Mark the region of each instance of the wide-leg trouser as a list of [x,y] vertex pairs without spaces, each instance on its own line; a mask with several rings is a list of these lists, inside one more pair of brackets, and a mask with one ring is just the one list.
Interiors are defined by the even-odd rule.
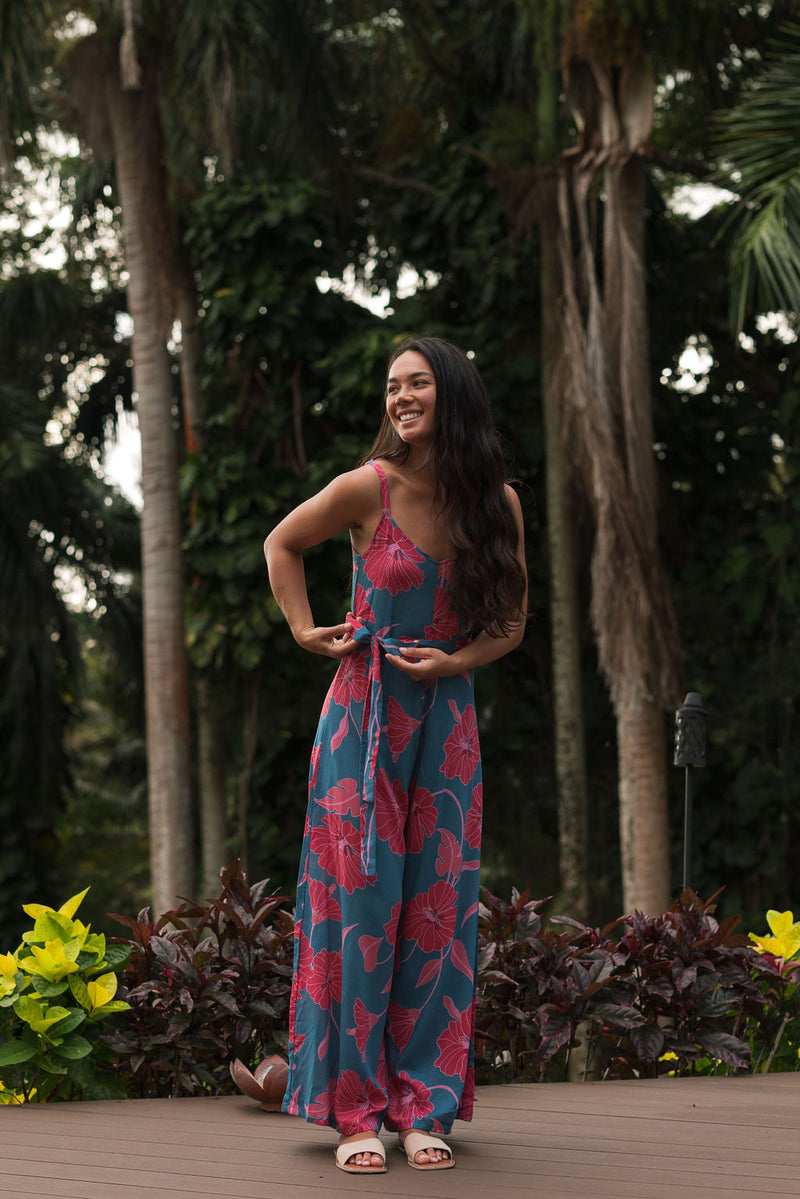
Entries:
[[[482,790],[471,676],[418,684],[396,670],[381,710],[390,717],[381,740],[374,779],[374,813],[364,813],[362,778],[365,706],[352,662],[349,691],[334,683],[325,705],[312,756],[310,795],[298,885],[295,962],[290,1019],[290,1073],[283,1110],[349,1134],[385,1126],[448,1132],[455,1118],[471,1119],[473,1092],[473,1028],[477,954],[478,878]],[[364,873],[363,838],[374,815],[374,871]]]

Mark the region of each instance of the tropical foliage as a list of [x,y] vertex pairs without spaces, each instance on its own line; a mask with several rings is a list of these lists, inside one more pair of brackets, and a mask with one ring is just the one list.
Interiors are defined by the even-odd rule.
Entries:
[[731,320],[737,332],[743,328],[748,311],[782,309],[796,315],[800,310],[800,153],[796,135],[800,113],[800,25],[787,25],[767,56],[765,69],[757,87],[745,94],[737,107],[719,116],[719,146],[731,184],[741,198],[731,222],[733,271],[731,297]]
[[122,943],[131,956],[122,980],[130,1014],[104,1036],[104,1044],[113,1054],[119,1079],[123,1081],[127,1096],[171,1096],[231,1090],[230,1064],[238,1059],[254,1065],[276,1049],[285,1053],[294,943],[292,914],[282,906],[286,897],[267,893],[268,879],[249,886],[237,860],[222,871],[220,895],[204,905],[185,903],[153,921],[146,909],[135,919],[117,914],[113,918],[129,930],[131,941]]
[[86,894],[86,890],[68,899],[57,911],[43,904],[25,904],[23,910],[35,923],[24,932],[22,943],[15,952],[0,955],[0,1071],[3,1081],[0,1103],[41,1102],[52,1099],[97,1098],[120,1094],[100,1044],[101,1024],[108,1016],[128,1010],[128,1004],[117,997],[117,972],[128,960],[130,949],[107,944],[103,933],[95,933],[74,916]]
[[[563,916],[545,916],[545,902],[514,890],[509,902],[482,888],[476,1028],[476,1069],[480,1082],[634,1077],[728,1071],[800,1070],[800,926],[790,911],[766,913],[770,935],[736,935],[737,917],[718,922],[713,899],[704,902],[688,889],[661,917],[634,913],[601,930]],[[153,921],[147,908],[135,918],[115,914],[129,939],[107,941],[73,918],[85,891],[58,910],[26,905],[36,922],[15,954],[0,955],[0,1103],[110,1094],[167,1096],[231,1092],[230,1065],[237,1060],[252,1068],[275,1052],[285,1055],[294,940],[292,915],[265,879],[250,886],[237,860],[221,871],[219,894],[205,904],[185,903]]]
[[[594,137],[607,75],[617,124],[653,98],[652,131],[621,170],[636,174],[638,317],[638,383],[625,394],[652,397],[652,427],[638,451],[624,435],[617,392],[609,409],[616,466],[653,465],[651,517],[642,533],[675,612],[689,684],[702,692],[710,715],[709,769],[698,780],[694,881],[704,894],[726,883],[725,915],[789,906],[800,836],[800,763],[794,730],[800,685],[798,521],[798,356],[790,322],[745,313],[742,338],[730,335],[724,206],[684,216],[677,201],[687,182],[712,178],[734,184],[757,222],[771,204],[729,174],[748,165],[712,144],[712,111],[726,109],[725,135],[748,128],[748,146],[769,130],[777,79],[791,102],[796,34],[768,49],[790,6],[548,0],[548,4],[408,1],[389,9],[379,4],[136,4],[42,5],[24,28],[19,4],[3,3],[0,54],[16,63],[0,105],[9,152],[44,159],[42,131],[56,121],[82,135],[58,168],[77,219],[61,241],[66,258],[59,272],[41,269],[41,252],[56,239],[25,208],[25,186],[7,173],[0,226],[2,395],[0,801],[0,917],[13,929],[22,877],[59,889],[55,867],[93,875],[94,914],[138,905],[142,882],[142,685],[141,634],[133,515],[93,475],[92,461],[150,352],[128,339],[118,289],[133,227],[129,200],[143,180],[159,221],[138,226],[156,283],[134,316],[159,362],[160,443],[176,449],[167,484],[180,499],[171,576],[176,628],[186,620],[192,702],[187,712],[183,862],[197,850],[199,798],[213,790],[219,819],[208,879],[235,851],[289,892],[296,867],[310,739],[329,671],[297,651],[267,594],[260,545],[269,525],[367,448],[380,402],[382,364],[395,337],[424,328],[476,351],[524,498],[534,615],[522,650],[477,679],[486,784],[485,882],[502,894],[516,881],[546,894],[570,886],[559,823],[580,832],[590,899],[586,921],[612,919],[623,909],[617,798],[619,718],[601,682],[590,623],[618,633],[637,606],[626,575],[606,570],[603,618],[597,600],[598,503],[614,519],[602,473],[614,464],[577,435],[567,443],[568,521],[575,562],[576,666],[586,732],[586,796],[569,816],[550,728],[562,648],[552,649],[548,591],[557,553],[545,530],[556,505],[544,472],[557,455],[541,424],[551,382],[542,367],[562,298],[542,285],[545,266],[573,246],[576,334],[612,325],[623,275],[603,266],[622,224],[612,160]],[[319,609],[334,621],[346,604],[347,545],[330,545],[308,555],[308,576]],[[681,778],[661,770],[671,789],[668,818],[656,843],[662,880],[677,877]],[[132,832],[124,895],[114,895],[109,844],[92,830],[117,824]],[[124,164],[107,126],[112,102],[147,121]],[[52,585],[66,570],[79,577],[96,611],[79,622]],[[653,71],[635,95],[622,86],[632,50],[643,51]],[[385,303],[381,318],[343,296],[344,278]],[[775,159],[785,186],[784,232],[791,230],[791,147]],[[122,39],[143,87],[121,87],[116,51]],[[614,364],[624,329],[607,328],[604,355]],[[661,762],[669,749],[659,705],[654,706]],[[556,173],[567,186],[568,222],[559,215]],[[210,894],[212,883],[187,880],[181,894]],[[82,661],[98,648],[81,691]]]

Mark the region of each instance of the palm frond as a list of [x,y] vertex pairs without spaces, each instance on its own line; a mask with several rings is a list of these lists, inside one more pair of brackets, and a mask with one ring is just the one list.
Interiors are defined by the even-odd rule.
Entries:
[[800,314],[800,77],[800,25],[785,26],[767,61],[767,69],[741,104],[718,120],[717,149],[726,163],[732,187],[739,193],[740,200],[725,228],[731,239],[731,324],[739,332],[749,311],[774,308]]

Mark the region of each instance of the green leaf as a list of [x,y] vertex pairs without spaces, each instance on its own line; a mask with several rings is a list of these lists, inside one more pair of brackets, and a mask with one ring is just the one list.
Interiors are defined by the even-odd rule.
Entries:
[[93,1045],[85,1038],[81,1036],[74,1036],[55,1047],[54,1052],[60,1056],[69,1060],[78,1060],[87,1056],[92,1052]]
[[68,1072],[68,1067],[55,1056],[54,1052],[47,1052],[37,1055],[37,1064],[41,1070],[49,1074],[58,1075],[66,1075]]
[[57,982],[51,982],[38,975],[31,975],[31,982],[34,990],[43,998],[54,998],[62,994],[69,989],[69,985],[67,979],[63,979]]
[[96,1011],[92,1017],[93,1020],[105,1018],[107,1015],[123,1011],[131,1010],[131,1006],[128,1002],[121,1000],[112,1000]]
[[23,1063],[28,1061],[35,1057],[37,1052],[36,1047],[16,1041],[9,1041],[0,1046],[0,1066],[5,1066]]
[[108,969],[118,973],[127,964],[130,959],[133,946],[121,944],[107,944],[104,957]]
[[92,1004],[86,984],[78,975],[71,975],[69,978],[69,987],[74,997],[81,1006],[87,1010],[91,1008]]
[[60,1022],[57,1029],[55,1030],[60,1038],[66,1037],[86,1021],[86,1013],[80,1009],[68,1009],[69,1015]]

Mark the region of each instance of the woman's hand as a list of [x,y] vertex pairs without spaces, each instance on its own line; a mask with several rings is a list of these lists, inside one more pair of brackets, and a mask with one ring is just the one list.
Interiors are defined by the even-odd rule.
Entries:
[[294,633],[295,639],[300,646],[310,652],[337,659],[341,659],[355,649],[357,644],[353,639],[350,625],[346,623],[331,627],[313,626],[302,629]]
[[454,666],[450,654],[435,648],[411,646],[400,648],[396,654],[386,654],[386,660],[415,680],[425,680],[440,677],[448,677],[460,673]]

